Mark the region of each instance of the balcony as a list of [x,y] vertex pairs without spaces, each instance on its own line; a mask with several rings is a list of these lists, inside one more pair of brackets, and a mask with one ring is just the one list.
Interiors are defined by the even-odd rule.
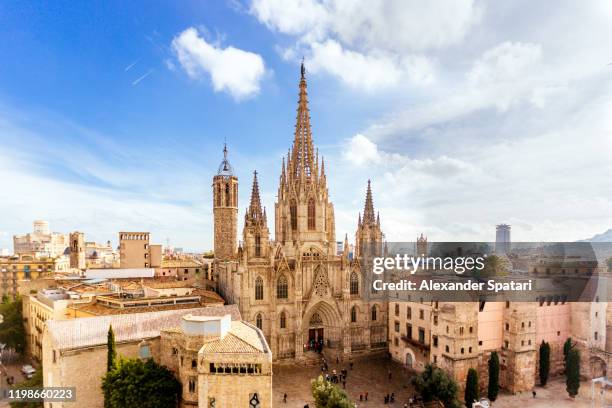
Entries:
[[420,342],[414,339],[410,338],[405,335],[401,335],[401,340],[418,348],[422,350],[428,350],[430,349],[430,345]]

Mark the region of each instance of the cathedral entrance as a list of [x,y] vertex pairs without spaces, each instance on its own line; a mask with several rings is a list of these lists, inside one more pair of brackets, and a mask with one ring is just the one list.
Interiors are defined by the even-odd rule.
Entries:
[[319,347],[326,348],[338,348],[341,344],[342,328],[340,324],[342,320],[339,315],[337,309],[331,304],[324,301],[318,303],[307,312],[304,317],[303,343],[306,350]]
[[313,341],[317,342],[322,341],[324,341],[324,328],[313,328],[309,329],[309,342]]

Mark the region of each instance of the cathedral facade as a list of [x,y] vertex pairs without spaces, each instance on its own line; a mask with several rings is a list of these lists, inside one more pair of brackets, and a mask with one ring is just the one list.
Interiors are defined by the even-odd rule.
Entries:
[[344,358],[352,355],[387,350],[387,305],[383,294],[372,291],[367,274],[363,273],[366,254],[374,255],[383,251],[383,237],[379,216],[375,214],[371,188],[368,180],[364,212],[358,216],[354,254],[345,235],[342,251],[337,250],[334,210],[328,191],[324,160],[318,153],[312,139],[305,72],[302,65],[296,123],[293,143],[287,157],[282,159],[277,198],[274,210],[274,238],[269,232],[266,209],[261,204],[257,172],[254,172],[250,202],[245,215],[241,244],[236,243],[238,181],[228,160],[226,151],[217,175],[213,179],[213,197],[215,240],[215,274],[220,292],[228,302],[237,304],[243,318],[263,330],[272,350],[274,360],[303,360],[312,356],[312,344],[322,344],[328,354]]

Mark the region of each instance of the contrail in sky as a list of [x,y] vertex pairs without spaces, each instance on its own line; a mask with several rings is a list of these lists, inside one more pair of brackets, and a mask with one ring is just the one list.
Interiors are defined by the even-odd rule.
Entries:
[[125,67],[124,72],[127,72],[129,70],[138,63],[140,59],[138,59],[136,60],[127,66]]
[[135,85],[136,85],[149,76],[153,71],[153,68],[146,73],[132,82],[133,87]]

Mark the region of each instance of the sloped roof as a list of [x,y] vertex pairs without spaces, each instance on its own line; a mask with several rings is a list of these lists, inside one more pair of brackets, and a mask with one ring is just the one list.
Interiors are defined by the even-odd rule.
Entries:
[[176,267],[181,268],[202,267],[203,265],[202,263],[194,259],[162,259],[162,268],[169,268]]
[[119,278],[123,279],[136,278],[151,278],[155,276],[155,268],[106,268],[104,269],[87,269],[84,276],[88,279],[100,278],[109,279],[114,279]]
[[228,306],[207,307],[143,313],[138,313],[114,315],[80,318],[69,320],[50,320],[46,322],[47,335],[50,335],[54,348],[61,350],[67,350],[102,345],[106,344],[108,329],[112,325],[115,336],[116,342],[136,341],[146,338],[151,338],[159,336],[161,330],[180,326],[182,315],[189,314],[200,316],[221,316],[230,314],[233,321],[239,321],[241,317],[237,305],[226,305]]
[[216,338],[203,344],[201,351],[205,353],[264,353],[266,348],[258,333],[257,329],[241,321],[233,321],[229,332],[222,338]]

